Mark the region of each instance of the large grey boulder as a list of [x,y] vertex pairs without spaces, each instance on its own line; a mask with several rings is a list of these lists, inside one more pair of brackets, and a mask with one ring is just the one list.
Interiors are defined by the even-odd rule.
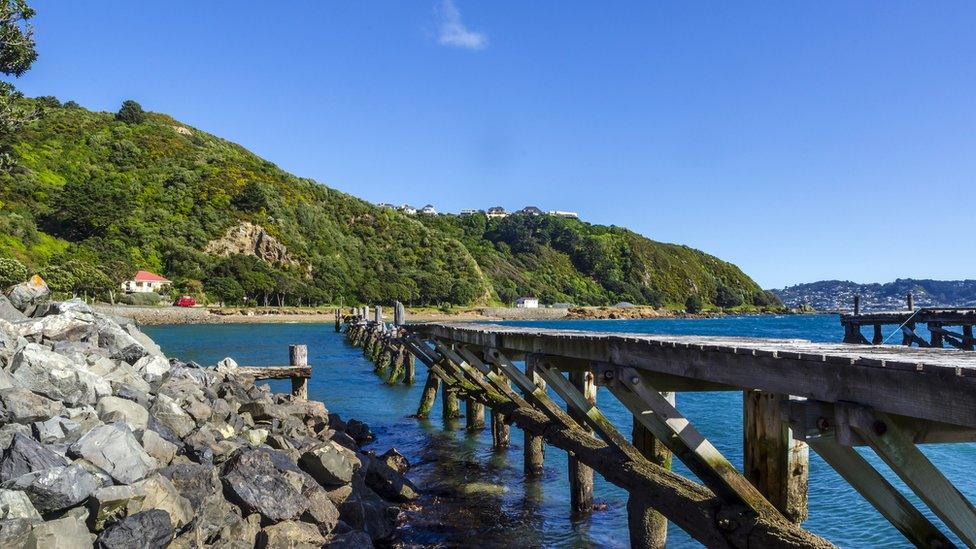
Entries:
[[4,421],[22,424],[29,424],[62,414],[65,409],[62,403],[37,394],[26,388],[20,387],[14,387],[0,390],[0,404],[3,410]]
[[303,522],[285,521],[263,528],[262,535],[264,539],[263,545],[268,549],[318,549],[324,544],[325,540],[315,525]]
[[149,549],[162,549],[168,546],[173,536],[174,530],[168,513],[160,509],[153,509],[131,515],[107,527],[98,537],[94,547],[98,549],[128,549],[132,548]]
[[133,431],[143,431],[147,428],[149,416],[148,410],[139,404],[135,402],[114,396],[103,396],[98,402],[95,408],[100,420],[106,423],[118,422],[119,421],[126,423]]
[[158,460],[160,464],[167,465],[173,461],[179,449],[177,445],[173,444],[151,429],[147,429],[142,434],[142,443],[143,447],[149,455]]
[[392,468],[380,459],[372,456],[366,456],[366,465],[365,484],[385,499],[396,502],[405,503],[416,500],[419,496],[416,486],[403,475]]
[[111,318],[104,315],[95,314],[96,328],[98,335],[98,346],[106,350],[112,358],[120,359],[132,364],[148,354],[147,348]]
[[[135,390],[145,393],[151,392],[151,386],[136,370],[133,366],[123,361],[117,359],[113,359],[105,356],[89,355],[87,358],[88,366],[88,370],[109,382],[114,388],[120,385],[128,386]],[[119,393],[116,389],[115,394]]]
[[324,486],[329,487],[340,486],[351,482],[355,469],[353,461],[334,444],[330,441],[314,446],[303,453],[299,461],[299,466]]
[[70,447],[70,452],[74,455],[85,459],[102,469],[118,482],[124,484],[131,484],[144,478],[158,467],[158,462],[146,453],[130,429],[125,423],[119,422],[96,427],[84,435]]
[[89,339],[95,332],[95,319],[92,314],[79,311],[70,311],[63,314],[53,315],[18,323],[16,326],[20,335],[28,340],[39,343],[44,342],[79,342]]
[[27,281],[9,288],[6,292],[6,296],[12,305],[19,310],[28,314],[32,312],[36,305],[46,300],[50,293],[50,289],[44,280],[39,275],[34,275]]
[[96,478],[79,465],[74,464],[64,467],[53,467],[39,472],[29,473],[3,483],[2,488],[25,491],[38,511],[45,513],[73,507],[86,500],[89,496],[99,485]]
[[10,322],[17,322],[27,318],[25,314],[15,307],[5,295],[0,295],[0,319]]
[[144,377],[154,376],[155,377],[161,377],[170,371],[171,367],[169,361],[163,357],[158,355],[146,355],[139,359],[133,364],[133,368]]
[[32,429],[34,434],[34,438],[44,444],[70,444],[76,441],[83,433],[82,426],[80,423],[67,418],[58,416],[44,421],[39,421],[32,424]]
[[170,431],[180,438],[186,437],[197,425],[194,421],[181,407],[177,401],[170,397],[163,394],[159,394],[149,411],[151,418],[164,426]]
[[15,354],[11,366],[11,374],[18,384],[46,397],[62,401],[72,406],[95,403],[99,397],[111,394],[111,387],[108,382],[87,370],[83,365],[79,365],[63,356],[35,343],[31,343]]
[[169,513],[174,529],[181,529],[194,519],[194,512],[189,500],[182,496],[179,491],[169,479],[157,473],[133,485],[144,497],[138,503],[129,506],[129,514],[154,509],[161,509]]
[[23,519],[38,521],[43,519],[36,509],[25,492],[21,491],[0,489],[0,520]]
[[137,487],[130,485],[113,485],[101,487],[95,490],[90,497],[88,506],[90,514],[89,522],[96,532],[103,530],[106,525],[127,514],[130,508],[140,504],[145,497],[145,492]]
[[27,547],[31,548],[60,549],[90,549],[92,545],[91,537],[83,520],[77,517],[69,516],[60,519],[49,521],[34,525],[31,531]]
[[14,435],[9,447],[5,449],[0,460],[0,481],[5,482],[29,473],[44,470],[52,467],[65,466],[69,463],[66,459],[27,436],[19,433]]
[[217,468],[212,465],[192,463],[181,463],[169,466],[159,470],[160,474],[171,481],[183,497],[187,498],[195,510],[199,508],[204,500],[220,491],[222,487],[218,474]]
[[223,466],[223,475],[221,479],[228,499],[235,503],[246,513],[259,513],[266,518],[275,522],[296,518],[308,509],[308,500],[293,486],[285,479],[283,474],[276,468],[269,453],[258,450],[245,449],[234,454]]
[[30,536],[33,524],[37,521],[29,519],[9,519],[5,520],[0,520],[0,547],[22,548],[27,547],[30,540]]

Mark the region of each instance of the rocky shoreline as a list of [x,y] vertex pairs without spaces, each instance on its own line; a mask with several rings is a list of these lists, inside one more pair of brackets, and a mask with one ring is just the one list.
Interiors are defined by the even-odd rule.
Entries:
[[97,312],[81,301],[47,302],[47,286],[37,277],[0,295],[0,547],[114,548],[131,547],[365,547],[392,539],[402,506],[418,498],[417,490],[403,474],[409,465],[394,449],[379,456],[362,448],[374,437],[365,424],[331,415],[322,403],[271,392],[240,372],[229,357],[210,367],[168,358],[132,321]]

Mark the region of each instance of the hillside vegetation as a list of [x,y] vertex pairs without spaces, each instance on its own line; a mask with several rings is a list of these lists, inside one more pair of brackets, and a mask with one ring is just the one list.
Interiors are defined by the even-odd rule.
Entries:
[[[518,216],[489,221],[483,216],[409,216],[371,204],[308,179],[293,176],[239,146],[128,102],[118,114],[94,112],[50,98],[24,100],[44,113],[19,132],[11,147],[14,167],[0,173],[0,254],[40,271],[59,292],[102,294],[139,268],[157,272],[175,281],[174,292],[207,294],[216,300],[239,304],[243,299],[280,304],[372,303],[402,300],[414,305],[509,302],[519,295],[537,294],[544,301],[583,304],[641,303],[683,305],[689,297],[725,306],[766,305],[772,299],[735,266],[688,247],[653,242],[630,231],[563,218]],[[216,256],[203,252],[207,245],[244,221],[257,225],[287,248],[288,262],[271,263],[249,255]]]
[[976,280],[964,280],[946,281],[926,279],[898,279],[892,282],[861,284],[849,281],[831,280],[800,284],[772,291],[778,295],[786,305],[793,307],[808,306],[820,311],[833,311],[848,310],[853,307],[854,296],[861,296],[862,310],[901,310],[907,306],[907,293],[913,293],[914,304],[919,307],[976,307]]

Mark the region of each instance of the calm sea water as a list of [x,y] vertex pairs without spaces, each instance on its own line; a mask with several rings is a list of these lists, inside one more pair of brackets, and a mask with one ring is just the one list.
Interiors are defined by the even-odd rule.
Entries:
[[[327,324],[155,326],[146,330],[169,355],[210,365],[228,355],[247,365],[287,364],[289,344],[306,343],[314,373],[309,385],[310,397],[325,402],[331,412],[366,421],[378,436],[372,447],[380,452],[395,446],[414,464],[409,476],[426,490],[419,507],[408,511],[409,521],[400,529],[403,542],[445,545],[580,547],[627,547],[626,493],[596,476],[595,494],[601,508],[583,521],[570,522],[565,452],[547,446],[545,475],[540,481],[526,482],[522,476],[522,432],[512,428],[512,447],[505,453],[492,452],[489,430],[474,434],[463,431],[463,424],[443,425],[436,407],[429,422],[408,418],[416,409],[426,372],[418,361],[417,383],[411,387],[386,385],[372,373],[372,365]],[[804,526],[844,547],[906,547],[910,544],[818,457],[811,452],[809,501],[810,517]],[[674,320],[514,322],[504,324],[625,332],[799,338],[827,342],[839,342],[843,333],[836,315],[820,315]],[[678,394],[678,406],[732,463],[742,468],[741,394],[736,392]],[[976,457],[976,444],[926,445],[923,450],[969,499],[976,497],[976,478],[971,474]],[[628,413],[601,387],[598,397],[601,408],[627,434],[631,425]],[[861,452],[937,523],[931,514],[869,450]],[[695,547],[699,545],[673,526],[668,536],[671,547]],[[271,383],[274,391],[289,391],[288,381]],[[690,477],[690,473],[676,461],[675,470]]]

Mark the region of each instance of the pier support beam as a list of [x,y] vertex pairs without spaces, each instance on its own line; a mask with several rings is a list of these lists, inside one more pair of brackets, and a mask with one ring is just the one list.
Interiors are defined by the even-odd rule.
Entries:
[[[631,493],[627,501],[628,521],[631,548],[636,549],[662,549],[666,546],[668,522],[664,516],[648,505],[646,499]],[[672,452],[660,441],[635,417],[633,421],[632,442],[640,453],[652,463],[671,470]],[[671,405],[675,406],[675,392],[663,393]]]
[[469,430],[483,430],[485,427],[485,407],[483,403],[471,398],[467,398],[465,401],[466,427]]
[[[593,494],[594,482],[592,469],[574,457],[570,455],[568,468],[569,472],[571,511],[573,517],[579,517],[590,512],[593,507]],[[585,396],[592,406],[596,404],[596,387],[592,372],[588,371],[577,370],[569,373],[570,383]],[[585,420],[570,407],[567,410],[572,418],[579,422],[582,429],[592,432],[585,424]]]
[[[492,409],[490,414],[491,420],[492,444],[494,450],[499,450],[508,448],[510,441],[510,428],[503,413]],[[492,366],[492,371],[502,377],[502,374],[496,366]],[[506,377],[505,386],[511,386]]]
[[[524,433],[524,472],[527,477],[534,478],[541,477],[544,470],[544,452],[545,448],[544,439],[541,435],[536,435],[526,431]],[[545,381],[535,371],[538,356],[530,354],[526,356],[525,365],[525,371],[526,375],[536,386],[544,391],[546,387]]]
[[[289,362],[290,366],[304,367],[308,366],[308,351],[306,345],[289,345]],[[292,393],[293,396],[304,400],[308,400],[308,379],[303,377],[291,377]]]
[[442,391],[442,417],[446,423],[455,421],[461,417],[460,404],[456,389],[445,382],[441,387]]
[[440,385],[440,381],[438,377],[432,373],[428,372],[426,381],[416,415],[419,419],[425,419],[429,417],[429,414],[436,400],[437,392]]
[[744,475],[766,498],[775,507],[789,520],[796,524],[802,523],[807,517],[807,493],[809,469],[809,449],[805,442],[794,440],[788,423],[783,417],[783,407],[790,396],[753,390],[743,392],[744,415]]

